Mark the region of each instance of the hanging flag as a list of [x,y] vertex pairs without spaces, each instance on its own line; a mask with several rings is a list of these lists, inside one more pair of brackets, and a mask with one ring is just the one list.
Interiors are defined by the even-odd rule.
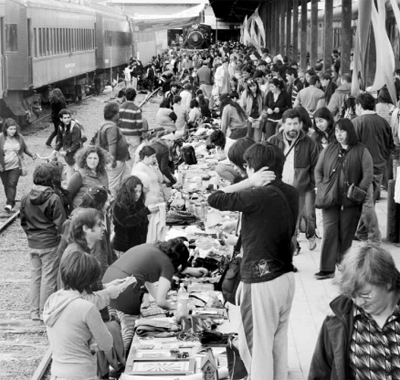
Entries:
[[266,43],[266,36],[265,31],[264,24],[259,14],[259,7],[257,7],[257,8],[252,16],[254,21],[252,21],[256,24],[258,29],[257,34],[257,40],[259,44],[261,47],[265,47]]
[[371,17],[372,7],[372,0],[364,0],[359,3],[358,19],[355,40],[355,46],[353,58],[353,65],[352,84],[351,95],[356,96],[359,94],[360,90],[365,91],[367,74],[367,62],[366,55],[368,43],[370,36]]
[[371,18],[375,38],[376,52],[376,65],[377,69],[375,75],[374,83],[369,90],[372,91],[379,91],[385,84],[387,87],[390,95],[395,105],[397,100],[395,87],[393,79],[393,74],[395,66],[394,52],[390,41],[386,31],[386,27],[385,23],[386,19],[386,15],[385,0],[378,0],[378,7],[377,9],[374,4],[372,7]]

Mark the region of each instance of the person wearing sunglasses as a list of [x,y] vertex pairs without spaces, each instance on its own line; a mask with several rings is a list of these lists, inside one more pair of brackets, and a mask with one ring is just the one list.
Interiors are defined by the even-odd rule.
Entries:
[[320,331],[311,363],[308,380],[325,379],[400,379],[399,344],[399,324],[400,275],[392,256],[388,251],[373,243],[363,243],[349,250],[345,255],[340,265],[340,274],[337,281],[341,294],[330,303],[332,313],[325,318]]

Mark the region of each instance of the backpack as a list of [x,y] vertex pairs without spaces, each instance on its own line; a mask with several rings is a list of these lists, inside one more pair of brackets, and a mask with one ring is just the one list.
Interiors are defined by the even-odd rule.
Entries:
[[184,162],[188,165],[192,165],[197,164],[197,161],[195,151],[193,147],[194,146],[189,145],[181,148],[181,156]]
[[99,146],[105,150],[108,151],[109,146],[108,145],[108,141],[105,137],[104,135],[107,129],[107,126],[111,126],[115,125],[111,122],[105,122],[96,132],[92,138],[90,142],[90,145],[95,145]]
[[76,120],[74,120],[74,123],[71,130],[71,133],[73,128],[78,127],[80,129],[81,135],[80,141],[82,145],[87,141],[87,137],[86,136],[84,127]]

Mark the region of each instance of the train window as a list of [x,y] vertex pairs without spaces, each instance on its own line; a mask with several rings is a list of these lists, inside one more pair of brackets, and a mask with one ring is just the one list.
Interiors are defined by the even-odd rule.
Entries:
[[18,35],[17,31],[18,29],[18,25],[16,24],[7,24],[5,25],[6,43],[6,51],[12,52],[13,51],[18,51]]
[[33,28],[34,40],[34,56],[37,57],[38,57],[37,40],[37,28]]
[[42,32],[42,28],[40,28],[38,29],[39,33],[38,39],[39,43],[39,56],[42,56],[43,54],[43,47]]

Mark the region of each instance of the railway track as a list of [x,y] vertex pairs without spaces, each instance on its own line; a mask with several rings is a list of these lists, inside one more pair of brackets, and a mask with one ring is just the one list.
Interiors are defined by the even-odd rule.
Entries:
[[19,223],[19,211],[11,215],[0,213],[0,239],[1,243],[0,258],[0,379],[14,379],[23,380],[27,379],[42,380],[51,378],[48,371],[51,359],[45,327],[41,322],[31,322],[27,306],[29,302],[30,274],[28,251],[26,236]]

